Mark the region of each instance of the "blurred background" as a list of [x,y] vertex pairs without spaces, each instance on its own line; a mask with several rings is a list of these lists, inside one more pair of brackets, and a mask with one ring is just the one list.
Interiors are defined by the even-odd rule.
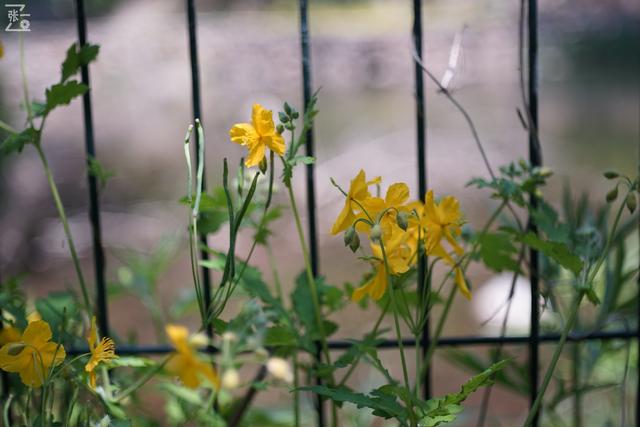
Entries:
[[[141,0],[130,1],[90,0],[88,39],[101,46],[98,61],[90,69],[98,160],[114,174],[101,193],[102,215],[111,294],[110,315],[113,332],[121,339],[153,344],[164,339],[154,323],[180,318],[196,328],[195,312],[189,312],[191,284],[186,238],[186,211],[178,202],[187,188],[181,141],[192,116],[186,19],[183,1]],[[311,62],[314,87],[321,88],[316,130],[317,188],[321,271],[330,283],[357,282],[366,269],[329,231],[344,198],[328,182],[331,176],[345,187],[360,167],[382,177],[387,185],[402,179],[417,193],[414,81],[411,38],[412,2],[390,0],[310,1]],[[540,132],[544,163],[555,171],[545,196],[560,203],[565,186],[571,186],[576,197],[585,191],[591,206],[602,206],[608,187],[600,172],[610,168],[633,176],[638,169],[640,130],[640,3],[634,0],[540,0]],[[254,101],[278,111],[285,99],[302,110],[302,85],[297,1],[204,0],[197,2],[198,36],[209,186],[220,184],[223,156],[236,165],[244,152],[228,141],[228,129],[235,123],[248,120]],[[439,78],[444,74],[455,39],[461,40],[462,51],[450,89],[473,117],[494,168],[527,155],[527,134],[515,110],[521,107],[518,64],[518,3],[498,0],[425,0],[424,5],[424,61]],[[76,285],[64,237],[35,151],[27,147],[23,154],[0,160],[0,278],[24,273],[23,284],[34,298],[55,290],[75,289]],[[464,187],[471,177],[488,176],[465,121],[430,81],[426,87],[428,181],[437,194],[456,195],[471,226],[481,226],[495,207],[484,192]],[[50,116],[43,139],[88,274],[92,266],[81,102],[76,102]],[[36,97],[58,78],[59,66],[69,45],[77,38],[72,0],[28,1],[32,30],[24,35],[27,76],[31,94]],[[470,271],[476,297],[470,302],[458,299],[445,335],[498,334],[500,321],[483,324],[508,293],[509,280],[478,267]],[[5,54],[0,60],[0,118],[18,128],[23,122],[18,33],[0,32]],[[303,265],[291,219],[286,213],[275,225],[274,246],[284,285],[290,284]],[[488,425],[504,426],[520,424],[528,400],[497,388]],[[434,364],[435,393],[455,391],[467,374],[441,357]],[[508,332],[528,333],[528,281],[521,279]],[[345,313],[338,318],[341,338],[359,336],[376,321],[375,309],[365,315]],[[619,395],[605,393],[593,402],[593,415],[585,425],[607,425],[606,407]],[[287,408],[287,391],[277,396],[261,396],[258,402]],[[152,303],[134,296],[135,285],[158,290]],[[227,235],[224,228],[209,237],[210,246],[224,248]],[[365,368],[354,377],[353,386],[367,388],[372,380]],[[303,170],[299,170],[295,186],[304,206]],[[267,272],[267,254],[260,250],[252,259]],[[249,235],[239,243],[239,253],[245,253],[252,242]],[[473,407],[459,425],[474,425]],[[637,239],[629,257],[638,254]],[[476,395],[470,406],[480,404]]]

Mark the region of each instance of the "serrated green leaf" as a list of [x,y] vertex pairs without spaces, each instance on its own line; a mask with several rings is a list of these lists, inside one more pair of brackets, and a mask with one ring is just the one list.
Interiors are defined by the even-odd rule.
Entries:
[[291,330],[289,326],[282,325],[278,325],[267,329],[265,337],[265,345],[270,346],[295,346],[297,343],[297,338],[295,332]]
[[78,72],[82,66],[88,65],[91,62],[96,58],[99,52],[99,46],[95,45],[87,44],[78,49],[78,45],[74,42],[67,51],[66,57],[62,65],[61,76],[61,82],[65,82],[70,77]]
[[37,140],[37,130],[30,127],[21,132],[9,135],[5,139],[0,145],[0,154],[5,155],[10,154],[14,152],[20,153],[25,145],[33,143]]
[[549,240],[544,240],[532,232],[528,232],[527,234],[519,236],[518,240],[539,251],[559,264],[563,267],[571,271],[577,276],[583,268],[583,261],[577,256],[572,253],[566,244]]
[[67,105],[75,98],[82,95],[88,91],[88,86],[82,83],[80,83],[74,80],[71,80],[64,83],[55,84],[46,90],[46,105],[47,113],[50,112],[57,107],[63,105]]
[[478,252],[479,256],[487,267],[497,272],[501,272],[506,270],[511,271],[520,271],[518,263],[516,259],[517,250],[513,243],[513,237],[506,233],[502,232],[496,232],[494,233],[488,232],[477,235],[477,241],[479,245]]
[[355,404],[359,408],[369,408],[373,410],[374,415],[382,417],[386,419],[395,418],[402,421],[406,419],[405,408],[398,403],[395,397],[387,394],[375,391],[368,395],[366,394],[353,392],[346,388],[330,388],[322,385],[314,386],[302,387],[297,390],[310,391],[329,398],[336,402],[347,402]]

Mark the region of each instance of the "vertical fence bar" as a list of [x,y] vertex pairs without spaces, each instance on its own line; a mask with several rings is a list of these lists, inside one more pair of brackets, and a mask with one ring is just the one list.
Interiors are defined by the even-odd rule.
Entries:
[[[307,106],[312,96],[312,83],[311,72],[309,31],[308,16],[308,4],[307,0],[299,0],[300,39],[301,49],[304,111],[306,112]],[[306,185],[307,203],[309,246],[312,270],[314,276],[318,276],[319,266],[316,216],[315,187],[315,169],[313,164],[306,165]],[[317,426],[322,427],[325,425],[325,418],[323,400],[320,395],[316,395]],[[314,156],[314,132],[313,128],[309,128],[306,135],[305,148],[307,156]],[[320,361],[320,346],[316,344],[316,360]],[[320,378],[316,376],[316,382],[319,386],[322,382]]]
[[[88,180],[90,204],[89,209],[89,216],[91,224],[96,287],[97,323],[103,336],[111,335],[109,329],[105,271],[105,258],[102,243],[99,199],[97,179],[88,171]],[[96,158],[92,112],[91,89],[83,95],[83,107],[85,138],[85,146],[87,157],[87,165],[89,165],[89,158]],[[78,37],[80,47],[84,46],[87,42],[86,14],[83,0],[76,0],[76,10]],[[90,87],[88,64],[81,67],[81,82]]]
[[[192,108],[194,123],[197,118],[203,123],[201,108],[201,95],[197,46],[197,31],[195,7],[194,0],[187,0],[187,18],[189,45],[192,98]],[[202,267],[203,292],[205,312],[209,313],[211,301],[211,277],[208,269]],[[196,171],[201,160],[198,157],[200,142],[198,132],[193,133],[195,140],[194,148],[195,158],[195,165]],[[203,193],[206,189],[206,162],[203,173],[202,188]],[[203,249],[200,255],[203,260],[209,260],[209,253]],[[201,234],[200,241],[205,247],[207,244],[207,238],[206,234]],[[213,335],[213,328],[207,325],[206,332],[211,338]],[[205,161],[203,157],[202,161]]]
[[[423,72],[419,63],[414,60],[415,90],[416,116],[416,131],[419,199],[424,200],[426,195],[427,187],[426,152],[426,125],[425,108],[424,85],[424,77]],[[413,0],[413,25],[412,29],[413,45],[420,60],[422,61],[423,55],[422,12],[422,0]],[[423,256],[419,258],[418,269],[418,286],[421,291],[425,285],[425,267],[427,264],[427,258]],[[422,333],[421,342],[423,357],[425,356],[430,339],[430,324],[429,319],[427,319]],[[425,377],[423,380],[423,395],[426,400],[431,397],[431,367],[429,366]]]
[[[528,78],[529,110],[531,121],[529,128],[529,159],[532,166],[540,166],[542,161],[541,154],[541,149],[538,143],[537,133],[539,128],[538,122],[538,25],[537,0],[528,0]],[[534,250],[530,250],[530,259],[531,311],[530,327],[529,360],[530,406],[534,402],[538,392],[539,376],[538,372],[540,339],[539,334],[539,276],[538,253]],[[529,217],[528,227],[533,233],[537,233],[537,227]],[[541,409],[532,421],[534,427],[539,425]],[[535,195],[531,194],[531,203],[533,210],[538,205]]]
[[[638,294],[636,300],[637,307],[636,308],[636,314],[637,318],[636,329],[637,348],[639,357],[640,357],[640,273],[637,278],[637,290]],[[640,366],[637,365],[636,368],[637,373],[636,394],[636,421],[635,425],[640,427]],[[640,248],[640,215],[638,218],[638,242]],[[640,269],[640,252],[639,250],[638,259],[638,265]],[[640,150],[639,148],[638,157],[638,163],[640,166]],[[637,171],[640,173],[640,170]]]

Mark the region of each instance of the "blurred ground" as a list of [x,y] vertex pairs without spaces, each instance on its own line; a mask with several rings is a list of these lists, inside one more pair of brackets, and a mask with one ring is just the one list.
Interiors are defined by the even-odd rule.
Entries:
[[[117,173],[102,193],[103,222],[110,277],[114,280],[124,247],[147,252],[166,236],[185,237],[185,211],[177,202],[186,188],[181,141],[191,116],[190,83],[185,14],[180,2],[142,0],[122,3],[89,22],[89,40],[102,46],[100,56],[91,73],[97,151],[102,164]],[[321,269],[331,283],[357,280],[366,268],[342,246],[342,239],[327,234],[343,197],[328,183],[331,176],[345,186],[361,166],[371,175],[382,175],[387,185],[400,179],[409,183],[414,194],[417,189],[410,3],[398,1],[312,2],[310,17],[314,87],[321,87],[317,128],[317,187]],[[590,193],[592,202],[599,204],[606,188],[600,172],[612,168],[633,175],[638,163],[640,103],[638,93],[640,7],[634,1],[540,1],[540,117],[544,162],[557,172],[547,194],[557,201],[565,184]],[[230,7],[204,7],[197,17],[209,183],[219,183],[224,155],[236,164],[243,152],[228,142],[227,132],[231,124],[248,119],[253,101],[277,110],[284,100],[301,105],[301,78],[297,12],[293,2],[233,2]],[[445,71],[453,39],[465,27],[462,59],[453,84],[454,93],[473,117],[494,167],[527,155],[527,135],[517,117],[515,109],[521,106],[518,71],[518,2],[456,0],[425,2],[425,61],[438,76]],[[34,296],[75,285],[61,231],[35,152],[27,148],[19,158],[13,157],[1,163],[0,206],[0,276],[26,271],[25,285]],[[464,120],[429,82],[426,87],[429,184],[437,193],[457,195],[472,226],[481,225],[492,209],[484,194],[464,187],[470,177],[487,175]],[[51,116],[43,139],[88,272],[91,265],[80,102]],[[55,80],[65,51],[76,36],[73,20],[35,20],[25,40],[30,91],[35,96]],[[18,126],[23,119],[18,100],[21,96],[18,39],[13,34],[1,33],[6,55],[0,62],[0,90],[3,119]],[[110,306],[113,327],[123,338],[133,333],[143,342],[154,342],[153,328],[145,310],[132,298],[120,298]],[[277,223],[279,234],[274,241],[284,283],[289,283],[303,265],[292,223],[287,216]],[[160,282],[162,304],[167,305],[190,286],[187,254],[181,249]],[[445,333],[467,335],[483,332],[478,325],[487,315],[487,309],[460,299]],[[527,402],[499,392],[494,397],[495,410],[504,416],[493,425],[515,425]],[[433,372],[437,393],[454,390],[465,376],[439,360]],[[340,336],[358,336],[376,320],[374,311],[365,316],[346,314],[338,320],[342,325]],[[475,268],[471,279],[476,288],[490,278],[489,273]],[[210,245],[223,248],[226,237],[224,231],[210,238]],[[267,271],[267,256],[260,251],[253,259]],[[304,204],[301,170],[295,185]],[[247,252],[249,236],[240,243],[239,253]],[[366,382],[368,374],[362,371],[354,384]]]

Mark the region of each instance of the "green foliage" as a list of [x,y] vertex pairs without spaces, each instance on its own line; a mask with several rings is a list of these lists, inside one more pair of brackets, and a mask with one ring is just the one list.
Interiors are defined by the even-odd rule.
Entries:
[[520,267],[517,260],[517,249],[513,243],[513,239],[510,234],[503,232],[485,232],[477,235],[476,240],[478,247],[478,255],[487,267],[497,272],[508,271],[520,272]]
[[88,156],[88,170],[89,174],[95,178],[98,182],[100,188],[104,189],[109,179],[115,176],[115,172],[111,170],[107,170],[102,164],[99,160],[92,156]]
[[88,86],[74,80],[63,83],[59,83],[52,86],[46,90],[46,104],[45,115],[49,113],[57,107],[64,105],[68,105],[72,100],[84,94],[88,91]]
[[460,405],[474,392],[481,387],[487,386],[493,383],[493,378],[497,372],[501,371],[510,360],[504,360],[491,365],[488,369],[473,377],[462,386],[460,392],[449,394],[443,397],[429,400],[420,406],[423,412],[421,417],[421,421],[426,426],[434,427],[445,422],[452,422],[461,411]]

